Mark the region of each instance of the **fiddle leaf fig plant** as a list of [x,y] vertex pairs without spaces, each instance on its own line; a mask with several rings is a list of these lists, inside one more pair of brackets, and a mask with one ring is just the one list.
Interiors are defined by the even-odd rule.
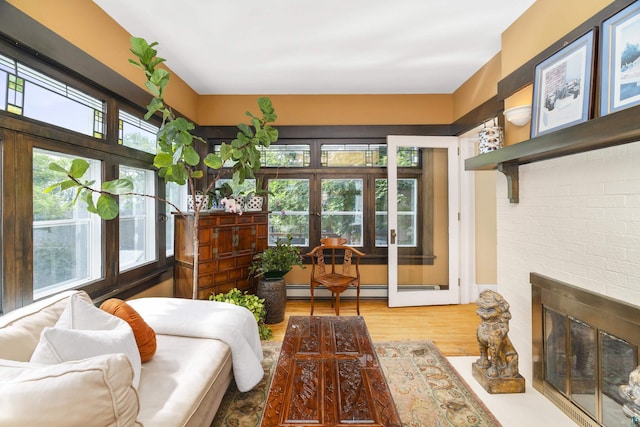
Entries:
[[[244,113],[251,119],[249,124],[242,123],[237,125],[239,131],[231,143],[222,143],[219,153],[210,152],[202,159],[194,143],[208,143],[203,138],[192,133],[196,125],[182,117],[177,117],[164,100],[165,91],[170,79],[170,72],[158,66],[166,60],[157,56],[156,42],[148,43],[144,38],[132,37],[130,50],[136,58],[128,61],[145,72],[146,80],[145,87],[153,97],[143,118],[148,121],[152,116],[161,115],[162,123],[157,134],[157,152],[152,163],[160,177],[166,181],[188,186],[193,205],[192,237],[194,258],[193,279],[193,298],[197,299],[197,288],[199,248],[198,226],[201,211],[207,209],[205,198],[196,198],[197,193],[205,194],[211,191],[220,177],[228,171],[222,166],[231,161],[230,171],[234,182],[241,183],[247,178],[253,178],[261,166],[260,159],[261,153],[259,147],[268,147],[278,139],[278,131],[270,125],[278,118],[269,97],[259,98],[257,102],[261,115],[257,116],[249,112]],[[117,196],[134,196],[149,197],[168,204],[180,215],[187,216],[179,207],[167,200],[152,194],[134,193],[132,181],[125,179],[117,179],[103,183],[99,189],[93,187],[95,182],[82,180],[90,164],[83,160],[75,159],[68,170],[55,163],[50,164],[50,169],[66,175],[65,179],[49,187],[46,191],[65,191],[73,189],[76,193],[74,204],[79,198],[86,203],[88,211],[99,215],[106,220],[115,219],[118,214]],[[213,171],[208,180],[197,187],[196,181],[204,178],[207,168]]]

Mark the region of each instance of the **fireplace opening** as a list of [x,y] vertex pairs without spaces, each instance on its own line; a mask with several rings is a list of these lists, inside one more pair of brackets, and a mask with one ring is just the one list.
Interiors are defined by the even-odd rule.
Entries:
[[624,414],[622,407],[625,402],[619,392],[619,386],[628,383],[629,375],[638,364],[638,349],[640,345],[640,308],[531,272],[532,298],[533,379],[533,386],[554,403],[578,424],[584,426],[614,426],[627,425],[629,421]]

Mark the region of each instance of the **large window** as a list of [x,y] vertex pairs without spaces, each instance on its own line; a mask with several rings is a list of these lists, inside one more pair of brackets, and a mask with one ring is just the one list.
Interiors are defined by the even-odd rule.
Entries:
[[[49,164],[53,162],[68,167],[72,160],[71,156],[35,149],[33,155],[33,282],[34,298],[38,298],[67,289],[88,283],[102,277],[102,247],[100,218],[87,212],[82,202],[72,206],[73,192],[55,192],[45,193],[45,189],[52,184],[61,180],[61,175],[49,170]],[[85,159],[91,164],[85,178],[95,181],[96,185],[100,186],[100,161]]]
[[[156,259],[155,210],[155,200],[149,197],[133,196],[120,196],[120,211],[119,215],[120,227],[120,246],[120,271],[124,271]],[[141,194],[154,194],[154,171],[122,166],[120,166],[120,178],[130,178],[134,185],[134,192]]]
[[[342,237],[347,239],[347,244],[362,248],[368,255],[386,256],[388,222],[387,217],[387,186],[386,171],[387,157],[386,144],[368,140],[361,142],[350,140],[346,144],[339,141],[331,143],[318,143],[308,146],[297,143],[293,144],[274,145],[264,151],[263,158],[270,161],[261,170],[268,182],[269,198],[269,244],[274,245],[277,240],[291,235],[293,244],[305,247],[314,247],[325,237]],[[420,209],[426,209],[430,202],[427,196],[421,193],[420,186],[429,172],[424,170],[418,148],[406,148],[400,153],[401,177],[398,181],[398,206],[400,222],[398,233],[400,250],[412,254],[423,253],[430,242],[427,233],[420,229],[418,222]],[[294,167],[289,159],[306,157],[300,147],[308,147],[310,167]]]

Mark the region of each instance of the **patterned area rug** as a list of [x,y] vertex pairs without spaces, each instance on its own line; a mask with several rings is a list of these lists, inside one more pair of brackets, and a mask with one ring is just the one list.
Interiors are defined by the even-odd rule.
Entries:
[[[431,341],[391,342],[374,344],[403,425],[409,427],[496,427],[500,424],[460,377]],[[233,382],[225,395],[212,426],[217,427],[253,427],[259,425],[276,361],[280,350],[281,342],[263,342],[265,378],[251,391],[244,394],[238,391]]]

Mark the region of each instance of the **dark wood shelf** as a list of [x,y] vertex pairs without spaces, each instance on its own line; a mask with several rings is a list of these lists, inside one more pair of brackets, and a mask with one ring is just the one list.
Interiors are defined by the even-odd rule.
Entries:
[[640,141],[640,106],[636,106],[594,119],[576,125],[543,135],[488,153],[465,159],[465,170],[499,170],[507,176],[509,187],[509,198],[512,203],[518,203],[518,166],[524,164],[546,160],[559,157],[633,142]]

